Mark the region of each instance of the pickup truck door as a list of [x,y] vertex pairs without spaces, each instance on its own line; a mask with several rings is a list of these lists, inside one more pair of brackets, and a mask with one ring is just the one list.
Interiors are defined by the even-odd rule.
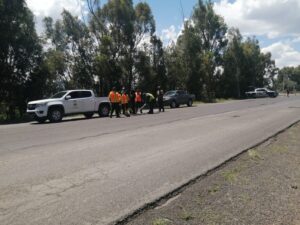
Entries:
[[80,97],[81,104],[80,104],[82,108],[81,107],[81,112],[94,112],[95,110],[95,100],[94,96],[91,91],[81,91]]
[[65,109],[65,113],[67,114],[71,114],[80,112],[81,107],[80,96],[80,92],[78,91],[73,91],[68,94],[71,98],[69,100],[65,100],[64,105]]

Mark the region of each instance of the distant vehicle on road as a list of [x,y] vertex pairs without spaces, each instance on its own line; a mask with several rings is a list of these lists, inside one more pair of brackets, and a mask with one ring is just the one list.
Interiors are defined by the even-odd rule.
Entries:
[[245,92],[246,97],[251,98],[255,98],[268,97],[272,97],[274,98],[278,96],[278,92],[270,90],[266,88],[258,88],[254,89],[254,91]]
[[85,118],[90,118],[95,114],[93,113],[98,113],[100,117],[105,117],[109,115],[110,107],[110,103],[107,97],[95,97],[94,91],[88,90],[68,90],[57,93],[50,98],[42,100],[34,101],[29,102],[27,106],[27,113],[33,115],[34,119],[40,123],[44,123],[48,118],[50,122],[57,122],[61,121],[64,116],[72,115],[77,114],[84,114]]
[[181,90],[173,90],[165,93],[163,97],[164,105],[168,105],[172,108],[178,107],[181,105],[185,105],[185,104],[189,107],[191,107],[195,99],[195,95],[191,94],[190,95],[187,91]]

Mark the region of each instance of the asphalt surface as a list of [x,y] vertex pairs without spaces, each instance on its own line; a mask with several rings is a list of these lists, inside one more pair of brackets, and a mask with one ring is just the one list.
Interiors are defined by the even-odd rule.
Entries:
[[169,109],[164,113],[149,115],[140,115],[129,118],[95,118],[90,120],[80,119],[68,119],[60,123],[4,125],[0,126],[0,224],[6,225],[29,224],[62,224],[66,225],[109,224],[182,185],[190,180],[211,169],[242,151],[271,136],[295,122],[300,120],[300,97],[294,96],[289,98],[281,97],[274,99],[257,99],[206,105],[189,108]]

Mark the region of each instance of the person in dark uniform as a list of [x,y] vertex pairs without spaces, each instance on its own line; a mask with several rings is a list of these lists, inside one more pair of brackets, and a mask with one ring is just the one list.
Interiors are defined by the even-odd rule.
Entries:
[[129,100],[131,112],[132,114],[136,114],[136,108],[135,99],[136,97],[135,92],[133,89],[130,93],[130,97],[129,95],[130,100]]
[[163,112],[165,111],[164,106],[163,98],[164,92],[161,88],[160,90],[160,87],[158,87],[157,92],[157,100],[159,111],[159,112]]

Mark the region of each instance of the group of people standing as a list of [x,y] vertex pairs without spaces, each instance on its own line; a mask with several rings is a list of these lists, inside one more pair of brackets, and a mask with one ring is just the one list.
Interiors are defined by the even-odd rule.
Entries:
[[154,110],[155,102],[158,104],[159,112],[165,112],[163,100],[164,91],[159,87],[157,88],[156,97],[150,93],[144,93],[139,89],[133,90],[128,94],[125,88],[122,88],[122,92],[118,92],[114,86],[108,96],[111,106],[110,117],[112,118],[114,111],[118,119],[121,113],[129,118],[131,114],[136,114],[139,112],[142,114],[145,107],[149,108],[148,114],[153,114]]

